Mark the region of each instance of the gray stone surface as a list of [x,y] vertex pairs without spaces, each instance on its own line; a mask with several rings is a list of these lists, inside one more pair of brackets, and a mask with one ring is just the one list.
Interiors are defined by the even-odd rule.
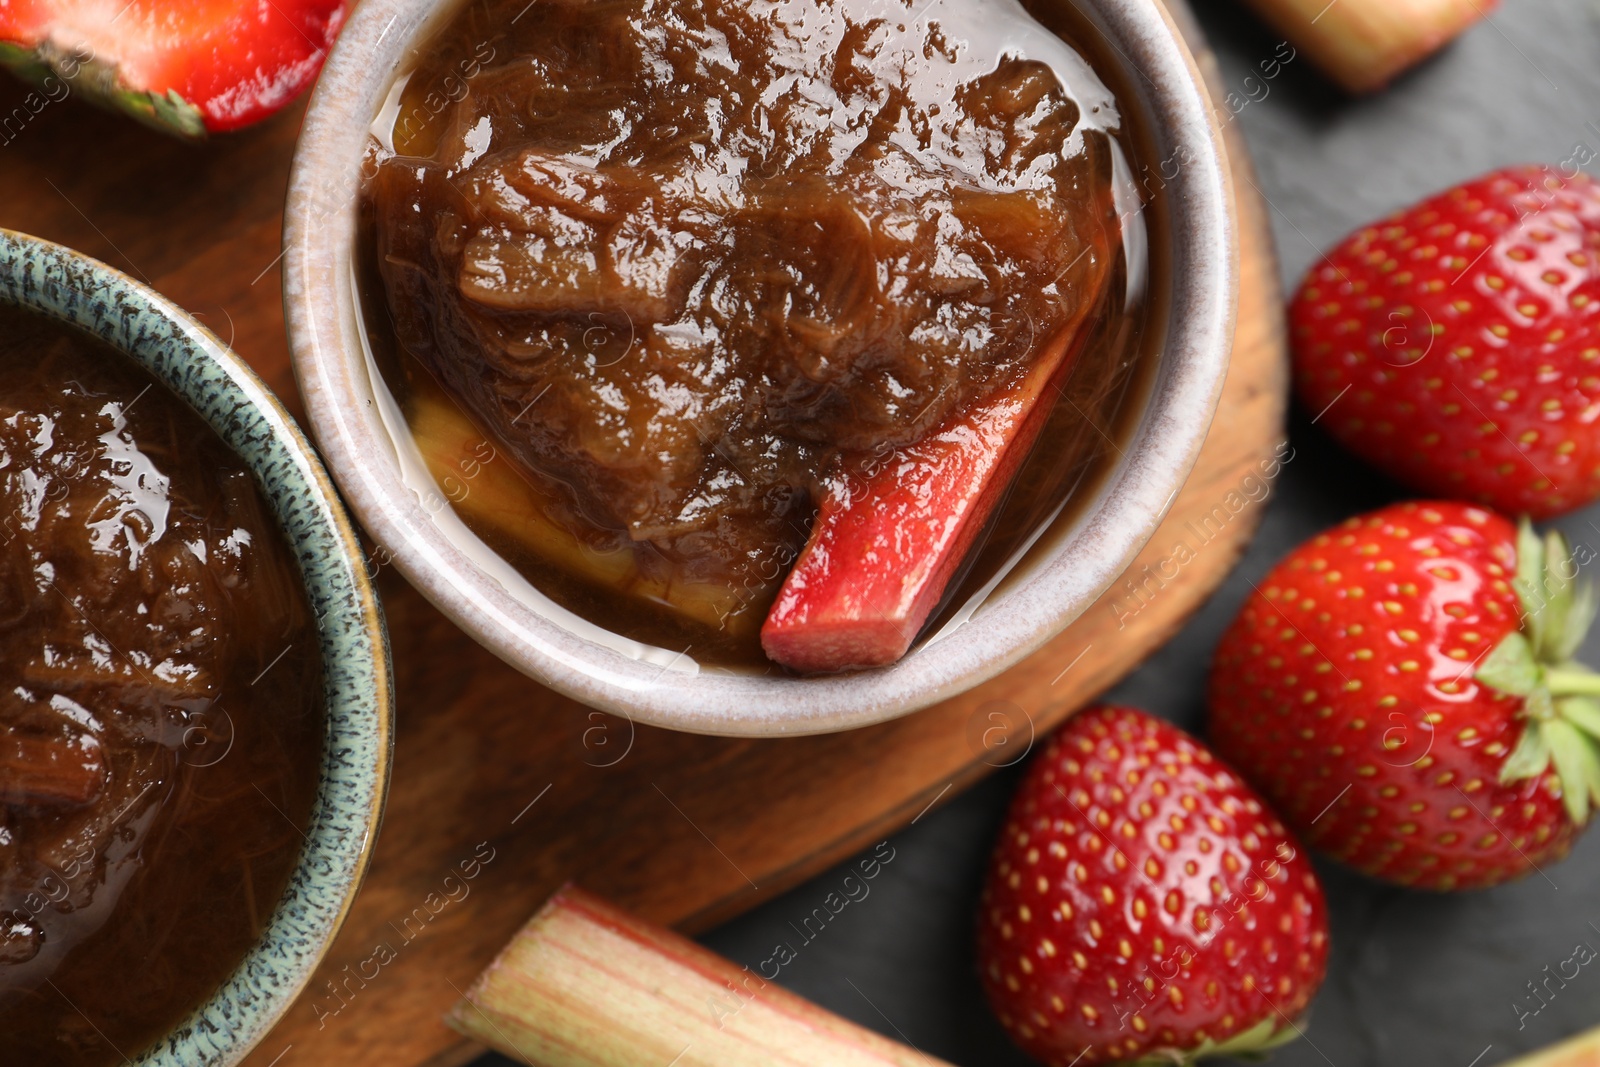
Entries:
[[[1269,94],[1238,113],[1271,205],[1286,285],[1293,285],[1318,252],[1360,224],[1451,183],[1514,161],[1565,161],[1579,142],[1600,152],[1600,7],[1591,0],[1507,0],[1500,11],[1446,53],[1375,98],[1351,102],[1327,86],[1301,58],[1271,84]],[[1514,1005],[1527,996],[1526,983],[1567,958],[1579,940],[1600,946],[1600,836],[1590,835],[1567,862],[1518,883],[1478,894],[1447,897],[1390,889],[1321,863],[1330,897],[1335,948],[1329,977],[1301,1041],[1274,1055],[1279,1067],[1486,1067],[1600,1023],[1600,970],[1588,966],[1520,1030]],[[970,943],[977,888],[1015,773],[1005,771],[933,812],[890,842],[896,854],[862,902],[850,905],[781,972],[783,984],[851,1019],[968,1067],[1018,1067],[1029,1062],[1010,1046],[984,1006],[974,974]],[[1267,504],[1261,533],[1239,569],[1178,637],[1111,694],[1200,731],[1203,727],[1203,689],[1211,648],[1250,588],[1287,549],[1326,525],[1408,494],[1339,453],[1297,412],[1290,430],[1296,453]],[[832,871],[703,938],[705,943],[739,963],[759,964],[779,941],[798,942],[793,928],[844,877]],[[1212,0],[1199,11],[1230,87],[1241,88],[1257,62],[1270,56],[1279,40],[1227,0]],[[1600,549],[1599,506],[1559,522],[1573,539]],[[1586,658],[1600,664],[1600,642],[1590,639]]]

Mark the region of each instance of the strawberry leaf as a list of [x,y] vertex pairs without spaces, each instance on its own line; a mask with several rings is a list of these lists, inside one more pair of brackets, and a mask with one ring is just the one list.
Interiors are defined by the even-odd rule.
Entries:
[[[1297,1021],[1279,1027],[1267,1040],[1256,1048],[1255,1055],[1262,1055],[1270,1051],[1286,1045],[1304,1035]],[[1243,1054],[1240,1058],[1253,1058],[1248,1054]]]
[[1527,696],[1541,685],[1542,674],[1529,638],[1519,631],[1513,631],[1506,636],[1483,661],[1474,676],[1477,681],[1498,691],[1518,696]]
[[1183,1067],[1211,1057],[1225,1056],[1248,1062],[1261,1061],[1266,1053],[1301,1037],[1301,1031],[1293,1023],[1280,1025],[1276,1019],[1269,1016],[1247,1030],[1239,1032],[1220,1044],[1209,1038],[1191,1050],[1158,1049],[1126,1065],[1126,1067]]
[[1574,823],[1581,826],[1587,822],[1591,798],[1600,796],[1600,756],[1590,738],[1566,720],[1556,719],[1544,724],[1542,730],[1549,744],[1553,761],[1562,786],[1563,800]]
[[1549,599],[1544,587],[1545,565],[1545,546],[1525,516],[1519,523],[1517,535],[1517,568],[1513,583],[1522,606],[1523,614],[1522,626],[1534,650],[1542,648],[1545,623],[1544,609]]
[[1556,718],[1555,701],[1547,685],[1541,685],[1526,696],[1521,711],[1522,718],[1537,721],[1545,721]]
[[1567,640],[1566,627],[1573,603],[1573,580],[1576,570],[1571,565],[1570,552],[1562,535],[1554,530],[1546,534],[1544,541],[1542,588],[1546,598],[1540,610],[1542,619],[1541,642],[1536,648],[1536,653],[1543,661],[1552,662],[1563,658],[1556,653],[1556,648]]
[[1557,714],[1593,738],[1600,739],[1600,701],[1583,697],[1566,697],[1556,702]]
[[1575,583],[1570,606],[1562,625],[1561,639],[1552,646],[1552,658],[1557,662],[1569,661],[1575,654],[1592,625],[1600,608],[1600,593],[1592,581]]
[[1543,664],[1565,664],[1577,652],[1600,607],[1600,595],[1591,581],[1577,582],[1578,569],[1565,536],[1552,530],[1541,540],[1525,517],[1519,525],[1517,536],[1517,571],[1513,581],[1522,612],[1521,626],[1536,660]]
[[1510,784],[1542,774],[1551,762],[1551,751],[1542,724],[1528,721],[1516,746],[1501,768],[1499,778],[1501,784]]

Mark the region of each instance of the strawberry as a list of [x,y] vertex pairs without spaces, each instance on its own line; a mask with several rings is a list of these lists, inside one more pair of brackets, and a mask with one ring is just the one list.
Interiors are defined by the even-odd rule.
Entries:
[[1461,503],[1401,503],[1352,520],[1299,546],[1264,579],[1220,642],[1210,686],[1210,732],[1218,751],[1248,776],[1308,842],[1371,876],[1439,891],[1496,885],[1564,857],[1599,796],[1600,677],[1570,660],[1597,609],[1592,587],[1574,582],[1578,565],[1558,534],[1544,539],[1491,512]]
[[270,115],[298,96],[314,79],[346,16],[346,0],[196,0],[177,4],[163,0],[5,0],[0,3],[0,62],[34,83],[53,100],[74,90],[159,128],[190,137],[242,127]]
[[1083,712],[1055,734],[1030,766],[1014,798],[989,871],[979,916],[978,959],[985,990],[1004,1027],[1026,1052],[1054,1067],[1124,1061],[1180,1065],[1208,1055],[1240,1055],[1273,1047],[1299,1035],[1296,1023],[1324,978],[1328,945],[1324,896],[1308,858],[1255,792],[1199,742],[1172,725],[1133,708],[1102,706]]
[[1427,493],[1472,501],[1541,519],[1600,498],[1600,329],[1600,184],[1583,174],[1525,165],[1489,174],[1356,232],[1313,267],[1290,307],[1296,386],[1303,403],[1344,446],[1386,472]]

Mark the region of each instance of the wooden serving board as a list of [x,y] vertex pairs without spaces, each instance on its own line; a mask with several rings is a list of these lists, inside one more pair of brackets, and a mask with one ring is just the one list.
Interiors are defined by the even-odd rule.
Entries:
[[[1247,475],[1260,475],[1283,435],[1286,374],[1277,270],[1262,209],[1236,143],[1243,226],[1243,299],[1231,373],[1200,463],[1162,528],[1133,568],[1141,592],[1121,583],[1043,650],[982,689],[898,721],[846,734],[771,741],[715,739],[640,727],[590,711],[527,680],[468,639],[389,569],[378,574],[393,641],[399,717],[391,793],[370,876],[347,923],[311,987],[249,1061],[255,1067],[348,1063],[441,1067],[462,1063],[479,1051],[443,1026],[442,1014],[493,954],[559,883],[576,880],[647,919],[693,932],[727,919],[886,836],[1024,750],[1032,733],[1042,733],[1127,673],[1172,633],[1221,580],[1248,543],[1261,509],[1236,492]],[[72,245],[140,278],[204,319],[299,413],[283,327],[279,273],[281,209],[300,114],[297,108],[253,130],[202,145],[183,145],[72,101],[39,103],[7,78],[1,80],[0,225]],[[1197,557],[1168,577],[1174,547],[1208,519],[1213,532]]]

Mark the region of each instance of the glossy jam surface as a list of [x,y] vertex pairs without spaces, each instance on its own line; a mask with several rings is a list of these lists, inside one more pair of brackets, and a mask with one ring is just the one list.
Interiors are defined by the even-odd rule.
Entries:
[[878,462],[1024,375],[1037,353],[1063,330],[1116,308],[1105,283],[1117,266],[1121,236],[1113,194],[1114,103],[1079,55],[1010,1],[910,4],[896,0],[538,0],[484,0],[462,8],[409,74],[378,125],[368,203],[376,272],[411,401],[408,415],[434,470],[461,485],[456,507],[496,548],[675,612],[685,627],[645,639],[708,648],[759,617],[806,538],[824,477],[845,465]]
[[114,1064],[137,1054],[215,990],[256,940],[282,893],[301,848],[320,768],[323,713],[317,630],[293,558],[248,470],[189,408],[123,355],[33,315],[0,306],[0,1062],[43,1066]]

